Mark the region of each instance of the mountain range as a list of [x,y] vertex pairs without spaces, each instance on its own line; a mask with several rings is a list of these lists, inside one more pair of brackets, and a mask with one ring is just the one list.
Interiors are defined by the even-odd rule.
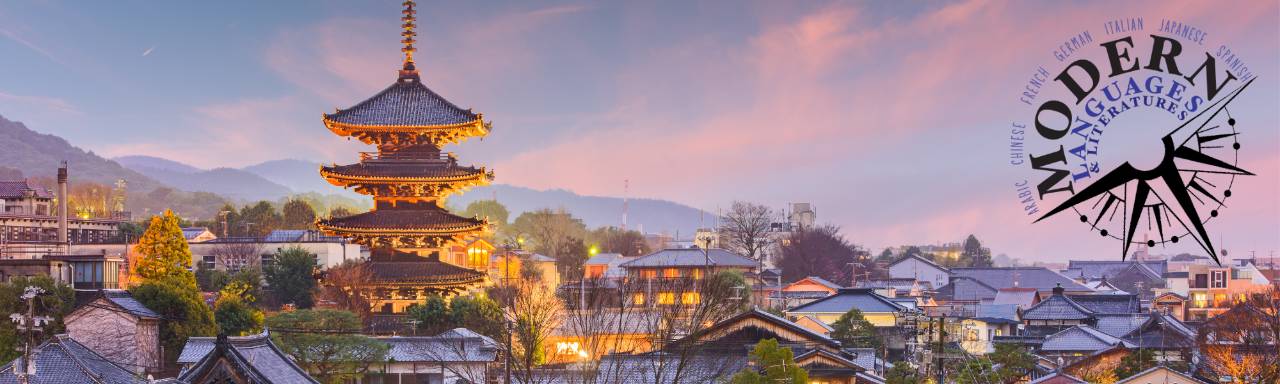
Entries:
[[[110,185],[121,179],[128,181],[127,206],[138,216],[157,212],[170,207],[185,217],[210,218],[226,203],[242,204],[259,200],[277,201],[291,195],[306,193],[325,195],[344,201],[352,199],[361,203],[369,202],[368,198],[329,184],[318,173],[319,163],[295,159],[273,160],[242,168],[203,169],[176,161],[152,156],[132,155],[107,159],[77,147],[58,136],[33,132],[23,124],[0,117],[0,167],[18,170],[1,174],[19,173],[29,177],[48,177],[54,175],[61,160],[68,161],[73,181],[81,180]],[[538,190],[512,185],[497,184],[478,188],[450,198],[450,205],[463,207],[472,201],[495,198],[507,207],[513,219],[521,213],[544,208],[564,209],[582,220],[589,227],[621,225],[624,199],[615,197],[583,196],[563,189]],[[712,215],[692,207],[666,200],[636,198],[628,200],[628,227],[652,233],[691,235],[703,219],[712,220]]]

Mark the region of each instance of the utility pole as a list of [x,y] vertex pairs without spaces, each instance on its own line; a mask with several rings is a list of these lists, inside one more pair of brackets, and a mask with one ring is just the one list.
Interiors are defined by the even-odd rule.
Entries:
[[937,383],[941,384],[945,383],[945,375],[943,365],[943,354],[945,350],[944,332],[946,317],[945,312],[940,318],[938,322],[937,331],[938,336],[935,354],[935,366],[937,379]]
[[36,286],[27,286],[20,298],[26,301],[28,306],[26,314],[13,313],[10,317],[15,324],[17,331],[25,333],[26,339],[23,347],[21,359],[14,365],[13,370],[19,384],[30,384],[30,376],[35,374],[36,366],[33,357],[33,346],[36,334],[43,331],[43,326],[48,324],[52,319],[46,316],[35,316],[34,302],[37,297],[46,291]]

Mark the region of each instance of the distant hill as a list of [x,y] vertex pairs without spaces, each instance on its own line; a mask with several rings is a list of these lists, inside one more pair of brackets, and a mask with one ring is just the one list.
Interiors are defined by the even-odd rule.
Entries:
[[[584,196],[565,190],[539,190],[503,184],[475,188],[449,199],[449,205],[461,208],[473,201],[495,198],[511,211],[511,221],[521,213],[546,208],[556,209],[561,207],[584,221],[588,228],[620,225],[624,199],[618,197]],[[667,233],[673,235],[679,234],[683,238],[691,236],[703,218],[708,226],[713,223],[714,215],[683,204],[659,199],[633,198],[628,201],[628,229],[641,229],[649,233]]]
[[345,197],[359,199],[363,196],[333,185],[324,180],[319,173],[319,163],[304,160],[292,159],[282,159],[269,161],[242,168],[246,171],[291,188],[295,193],[313,192],[326,195],[335,194]]
[[18,170],[27,178],[54,178],[61,161],[68,161],[72,185],[79,182],[92,182],[110,186],[122,178],[128,183],[126,208],[134,213],[135,218],[141,218],[167,208],[174,209],[179,215],[198,218],[211,217],[227,200],[215,194],[189,192],[176,189],[141,173],[127,168],[118,163],[72,145],[64,139],[54,135],[37,133],[23,124],[0,117],[0,166]]
[[166,184],[183,190],[211,192],[234,199],[247,201],[268,200],[273,201],[292,194],[293,190],[254,173],[234,168],[218,168],[210,170],[204,170],[179,162],[151,156],[125,156],[112,159],[130,169]]

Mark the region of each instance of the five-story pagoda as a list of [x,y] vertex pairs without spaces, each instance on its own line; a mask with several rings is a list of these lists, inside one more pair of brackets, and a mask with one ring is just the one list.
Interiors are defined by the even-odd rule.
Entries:
[[453,154],[440,151],[443,145],[459,143],[471,137],[483,137],[491,130],[480,114],[457,107],[424,85],[414,63],[415,12],[413,1],[406,1],[403,20],[404,63],[394,84],[353,107],[322,116],[325,126],[338,135],[354,138],[377,147],[377,152],[360,153],[360,162],[349,165],[322,166],[319,173],[331,183],[374,197],[375,207],[371,211],[350,216],[318,220],[317,227],[328,234],[342,236],[370,248],[372,256],[367,263],[374,277],[373,309],[384,313],[401,312],[409,305],[420,302],[428,294],[456,294],[479,286],[486,276],[480,271],[440,261],[458,244],[471,240],[489,229],[485,220],[460,217],[450,213],[442,207],[444,197],[468,187],[486,184],[493,174],[483,168],[459,165]]

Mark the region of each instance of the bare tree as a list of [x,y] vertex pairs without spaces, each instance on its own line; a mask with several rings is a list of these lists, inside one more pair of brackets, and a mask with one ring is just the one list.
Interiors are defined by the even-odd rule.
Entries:
[[508,320],[513,324],[512,333],[516,345],[510,345],[512,358],[511,363],[515,366],[519,381],[525,383],[531,383],[546,377],[535,370],[545,362],[546,342],[554,330],[559,327],[564,317],[564,305],[560,298],[555,295],[554,289],[539,281],[531,281],[522,279],[513,285],[517,292],[506,309]]
[[762,263],[765,249],[774,242],[770,235],[771,226],[777,218],[777,214],[769,207],[748,202],[734,201],[728,213],[723,218],[719,229],[722,246]]
[[783,270],[783,281],[795,281],[808,276],[816,276],[846,286],[852,286],[856,280],[864,280],[875,273],[873,264],[865,252],[844,238],[839,232],[839,228],[831,224],[814,228],[804,228],[791,234],[786,242],[781,248],[781,252],[775,259],[775,265]]
[[1230,377],[1237,383],[1280,382],[1280,291],[1273,287],[1265,292],[1252,295],[1229,310],[1210,319],[1199,328],[1198,343],[1206,367],[1217,375]]
[[354,312],[367,322],[375,298],[372,287],[373,273],[366,264],[358,261],[348,261],[324,271],[320,289],[318,302],[328,306]]
[[[678,383],[696,381],[707,378],[708,373],[702,370],[706,366],[695,360],[707,351],[707,345],[698,340],[707,331],[707,327],[741,312],[748,303],[749,290],[743,277],[735,272],[718,272],[703,280],[691,279],[649,279],[632,283],[646,292],[646,297],[657,297],[644,303],[643,312],[638,313],[642,325],[651,336],[654,349],[643,361],[643,369],[652,373],[656,383]],[[637,367],[617,367],[624,372]],[[726,370],[723,375],[732,374]]]
[[210,250],[210,254],[215,257],[215,263],[222,266],[226,270],[230,272],[234,272],[247,267],[258,267],[261,263],[261,259],[262,249],[261,245],[255,242],[248,242],[228,241],[219,243]]

